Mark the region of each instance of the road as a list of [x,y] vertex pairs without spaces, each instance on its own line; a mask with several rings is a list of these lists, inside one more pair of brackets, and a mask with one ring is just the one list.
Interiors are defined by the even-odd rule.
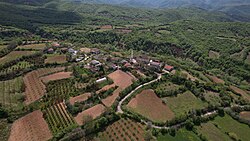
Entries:
[[122,113],[120,114],[124,113],[121,107],[122,107],[122,103],[128,98],[136,91],[144,86],[148,85],[157,81],[161,79],[162,78],[162,74],[156,74],[159,76],[157,78],[151,81],[138,86],[139,87],[137,87],[124,97],[119,103],[117,107],[117,113]]

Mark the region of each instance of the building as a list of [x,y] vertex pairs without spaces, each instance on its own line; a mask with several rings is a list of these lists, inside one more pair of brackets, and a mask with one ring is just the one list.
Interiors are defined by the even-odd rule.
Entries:
[[92,54],[100,54],[100,50],[97,48],[92,48],[91,51]]
[[169,65],[165,65],[164,68],[165,71],[171,72],[174,68],[174,67]]
[[158,61],[156,61],[150,60],[149,65],[148,63],[149,68],[154,70],[159,71],[162,69],[163,63],[162,63]]
[[54,49],[53,48],[49,48],[47,51],[47,53],[52,54],[54,53]]
[[96,79],[96,83],[100,83],[106,81],[107,79],[108,78],[104,77],[102,78],[101,78],[97,80]]

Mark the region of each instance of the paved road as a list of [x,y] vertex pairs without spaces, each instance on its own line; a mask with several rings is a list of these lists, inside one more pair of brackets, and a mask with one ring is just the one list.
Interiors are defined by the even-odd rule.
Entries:
[[117,109],[117,113],[124,113],[121,107],[122,107],[122,103],[128,98],[136,91],[144,86],[148,85],[157,81],[161,79],[162,78],[162,74],[158,74],[158,77],[155,79],[151,81],[138,86],[139,87],[137,87],[124,97],[119,103]]

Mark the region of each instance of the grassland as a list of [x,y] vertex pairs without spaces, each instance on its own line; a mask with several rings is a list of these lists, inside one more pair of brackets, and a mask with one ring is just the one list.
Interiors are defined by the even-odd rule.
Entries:
[[250,136],[249,132],[250,130],[249,126],[244,124],[240,123],[232,118],[228,115],[223,116],[225,117],[216,117],[215,120],[212,121],[212,123],[216,124],[218,127],[223,133],[236,134],[237,138],[243,141],[249,141]]
[[209,140],[214,141],[229,141],[231,140],[229,136],[227,135],[219,129],[213,124],[210,122],[206,123],[200,125],[202,126],[197,127],[199,133],[200,133],[204,136]]
[[41,50],[45,49],[46,45],[44,44],[32,44],[30,45],[26,45],[20,46],[16,49],[29,50]]
[[67,62],[66,57],[66,55],[51,55],[47,56],[47,59],[45,59],[45,63],[49,64],[54,63],[60,64],[65,63]]
[[216,93],[211,91],[206,91],[208,92],[204,93],[205,100],[209,102],[208,103],[216,106],[220,105],[221,100],[219,94],[220,93]]
[[175,114],[177,116],[179,116],[193,109],[201,109],[207,106],[207,103],[206,103],[195,97],[191,92],[188,91],[182,94],[178,94],[177,97],[168,97],[162,98],[163,102],[164,100],[165,102]]
[[197,135],[190,131],[188,131],[185,129],[181,129],[179,130],[178,130],[175,136],[172,136],[168,134],[164,135],[161,135],[157,136],[157,141],[201,141],[199,137]]
[[37,53],[36,51],[13,51],[11,52],[5,56],[1,58],[0,59],[0,64],[3,64],[14,60],[24,57],[22,56],[27,56]]

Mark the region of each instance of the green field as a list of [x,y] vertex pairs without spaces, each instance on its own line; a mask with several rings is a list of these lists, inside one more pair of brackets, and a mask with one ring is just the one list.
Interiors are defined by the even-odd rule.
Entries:
[[1,58],[0,59],[0,64],[4,64],[5,63],[10,62],[23,57],[24,56],[29,56],[34,54],[38,52],[35,51],[13,51],[11,52],[5,56]]
[[210,91],[206,91],[208,92],[204,93],[205,100],[209,102],[207,103],[209,103],[216,106],[220,105],[221,100],[219,94],[219,93],[212,92]]
[[163,102],[164,100],[165,102],[175,114],[177,116],[178,116],[182,115],[191,110],[196,109],[201,109],[207,106],[207,103],[204,102],[194,96],[191,92],[188,91],[182,94],[178,94],[177,97],[168,97],[162,98]]
[[0,103],[5,107],[10,108],[20,106],[20,105],[22,101],[23,97],[22,93],[23,81],[22,77],[19,77],[14,79],[5,81],[0,81]]
[[214,121],[211,122],[215,124],[219,126],[218,127],[222,132],[227,133],[225,132],[236,134],[238,139],[240,139],[242,141],[249,141],[250,137],[250,127],[247,125],[240,123],[232,118],[228,115],[223,116],[225,117],[216,117]]
[[0,75],[4,75],[18,71],[20,71],[24,69],[29,68],[33,66],[35,66],[29,62],[25,61],[20,61],[22,62],[19,62],[16,64],[7,68],[3,69],[0,71]]
[[43,50],[46,46],[46,44],[29,44],[31,45],[27,45],[19,46],[18,49],[31,50]]
[[201,141],[199,137],[197,135],[190,131],[188,131],[185,129],[181,129],[178,131],[177,132],[175,136],[168,135],[170,134],[162,135],[157,136],[157,141]]
[[209,123],[201,124],[201,126],[197,127],[199,133],[200,133],[204,136],[209,140],[214,141],[229,141],[231,140],[228,135],[227,135],[224,133],[213,124],[211,122],[207,122]]

